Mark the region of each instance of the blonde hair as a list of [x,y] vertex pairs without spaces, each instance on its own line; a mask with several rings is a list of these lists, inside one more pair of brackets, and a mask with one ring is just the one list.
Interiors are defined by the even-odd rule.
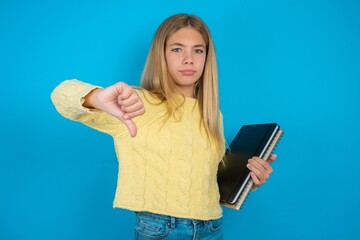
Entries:
[[165,48],[167,40],[177,31],[186,27],[191,27],[200,33],[206,45],[206,59],[203,74],[197,82],[194,89],[194,95],[198,102],[200,107],[202,118],[202,122],[210,139],[214,142],[221,156],[224,154],[225,147],[225,143],[223,135],[222,121],[219,109],[218,82],[218,75],[215,49],[209,29],[203,21],[198,17],[194,15],[182,14],[177,14],[165,19],[156,32],[149,50],[141,81],[141,87],[145,88],[167,103],[169,117],[177,115],[184,101],[184,97],[180,98],[178,88],[174,81],[171,78],[168,71],[165,56]]

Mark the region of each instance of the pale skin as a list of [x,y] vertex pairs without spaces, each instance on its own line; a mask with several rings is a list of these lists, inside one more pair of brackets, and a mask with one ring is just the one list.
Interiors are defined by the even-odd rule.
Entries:
[[[176,84],[180,93],[187,97],[193,97],[195,84],[201,76],[203,71],[206,57],[206,52],[205,43],[200,33],[190,27],[180,29],[176,32],[167,40],[165,48],[165,53],[168,70],[172,79]],[[82,106],[89,108],[99,109],[117,118],[125,124],[129,130],[131,136],[135,137],[138,129],[132,119],[144,113],[145,109],[142,101],[135,90],[130,86],[123,82],[119,82],[103,89],[99,88],[95,89],[85,96],[85,101]],[[255,186],[258,187],[265,183],[273,171],[270,163],[276,160],[277,155],[273,154],[269,159],[265,161],[257,157],[250,158],[247,166],[251,172],[251,177]]]
[[200,33],[190,27],[180,29],[176,32],[167,40],[166,45],[165,52],[167,67],[171,77],[178,87],[181,94],[187,97],[194,97],[194,86],[201,76],[204,69],[206,57],[206,45]]
[[145,111],[145,109],[142,101],[135,90],[130,86],[123,82],[119,82],[103,89],[99,88],[95,89],[85,96],[85,101],[83,104],[84,107],[98,109],[108,113],[122,121],[126,125],[129,130],[131,136],[135,137],[137,132],[137,128],[135,124],[132,119],[137,116],[142,115]]

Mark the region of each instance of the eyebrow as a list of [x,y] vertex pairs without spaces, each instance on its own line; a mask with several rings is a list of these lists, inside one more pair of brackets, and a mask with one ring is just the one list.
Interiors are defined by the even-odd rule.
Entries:
[[[181,43],[174,43],[168,46],[180,46],[185,47],[185,45]],[[201,44],[197,44],[193,46],[191,46],[196,48],[199,47],[205,48],[205,45]]]

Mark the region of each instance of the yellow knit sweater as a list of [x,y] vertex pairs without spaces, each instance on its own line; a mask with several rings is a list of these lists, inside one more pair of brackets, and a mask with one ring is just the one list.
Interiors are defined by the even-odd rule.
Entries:
[[219,194],[217,182],[217,170],[220,158],[215,146],[207,138],[204,128],[200,126],[200,111],[196,99],[186,98],[183,107],[183,116],[180,122],[171,118],[166,121],[166,106],[145,90],[137,90],[144,103],[146,113],[133,119],[138,129],[136,137],[132,138],[125,125],[119,120],[104,112],[97,110],[92,110],[82,107],[83,97],[96,87],[92,85],[76,80],[67,80],[60,84],[51,94],[51,98],[58,112],[65,117],[79,122],[113,136],[117,157],[120,165],[119,169],[117,187],[113,206],[136,211],[145,211],[177,217],[207,220],[222,217],[222,210],[219,203]]

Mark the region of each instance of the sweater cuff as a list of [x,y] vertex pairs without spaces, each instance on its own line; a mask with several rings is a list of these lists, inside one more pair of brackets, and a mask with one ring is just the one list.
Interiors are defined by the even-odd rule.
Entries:
[[76,79],[71,79],[73,80],[66,80],[65,83],[69,85],[67,86],[73,93],[72,97],[74,102],[75,100],[77,103],[78,108],[82,110],[84,112],[89,113],[102,112],[101,110],[93,108],[89,108],[82,106],[85,101],[85,97],[92,91],[97,88],[102,88],[85,82],[80,81]]
[[88,89],[88,90],[83,96],[79,96],[81,97],[80,100],[80,107],[84,112],[92,114],[93,113],[97,113],[102,112],[102,110],[94,108],[89,108],[82,105],[84,104],[86,95],[88,94],[95,89],[100,88],[98,87],[93,86],[93,88]]

